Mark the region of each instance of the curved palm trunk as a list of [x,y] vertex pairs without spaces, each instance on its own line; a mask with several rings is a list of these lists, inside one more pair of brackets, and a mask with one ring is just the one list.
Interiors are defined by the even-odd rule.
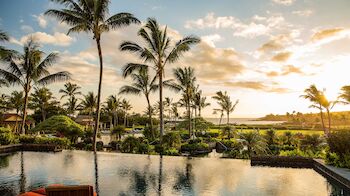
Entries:
[[164,131],[164,127],[163,110],[163,84],[162,86],[163,82],[163,70],[160,70],[158,74],[159,74],[159,99],[160,103],[159,108],[160,112],[159,110],[160,126],[160,146],[161,144],[161,147],[163,142],[162,142]]
[[98,88],[97,101],[96,117],[94,130],[93,145],[93,149],[95,153],[96,151],[96,142],[97,134],[99,126],[100,116],[100,107],[101,89],[102,85],[103,69],[103,65],[102,52],[100,42],[100,38],[97,37],[96,40],[98,52],[100,64],[99,82]]
[[150,127],[152,136],[152,139],[155,139],[155,134],[153,128],[152,112],[151,106],[150,102],[149,97],[147,94],[146,96],[148,107],[148,114],[150,123]]
[[321,120],[322,124],[322,128],[325,134],[327,134],[325,127],[324,120],[324,116],[322,110],[320,110]]
[[25,95],[23,109],[23,113],[22,124],[21,128],[22,130],[22,134],[25,134],[25,125],[27,113],[28,98],[29,90],[29,84],[26,84],[25,91]]
[[328,121],[328,129],[327,134],[329,134],[331,130],[331,114],[329,109],[327,109]]

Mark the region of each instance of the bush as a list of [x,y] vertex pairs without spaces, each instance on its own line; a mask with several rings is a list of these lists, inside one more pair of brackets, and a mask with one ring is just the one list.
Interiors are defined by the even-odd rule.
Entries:
[[96,147],[97,151],[99,151],[103,150],[103,145],[104,145],[102,141],[98,141],[97,143],[96,141]]
[[19,137],[19,142],[22,144],[49,144],[56,145],[62,148],[66,148],[70,146],[70,141],[66,138],[55,138],[41,137],[37,137],[24,135]]
[[140,146],[141,144],[141,143],[138,138],[137,138],[133,136],[127,136],[122,142],[121,147],[121,151],[125,153],[143,153],[145,148],[144,146]]
[[176,156],[180,155],[179,151],[175,148],[170,148],[164,151],[164,155],[175,156]]
[[324,156],[324,154],[320,151],[315,152],[311,150],[307,150],[303,151],[298,149],[294,149],[296,150],[286,151],[281,150],[279,155],[282,156],[298,156],[310,158],[323,158]]
[[152,141],[156,138],[159,138],[160,133],[156,126],[153,126],[153,131],[155,135],[155,138],[153,138],[151,128],[149,126],[145,126],[147,127],[144,127],[143,134],[145,137],[146,138],[150,141]]
[[327,141],[331,152],[337,153],[340,156],[342,156],[346,154],[350,154],[350,131],[337,131],[329,134],[328,138],[327,136]]
[[70,118],[66,116],[62,115],[57,115],[51,117],[40,123],[34,128],[29,131],[34,132],[54,133],[58,133],[62,134],[73,142],[74,142],[78,137],[83,135],[83,127],[75,122]]
[[188,152],[193,153],[199,151],[209,151],[209,145],[205,143],[201,143],[203,142],[199,143],[187,143],[182,145],[181,147],[181,151],[184,152]]
[[0,145],[7,145],[12,144],[17,142],[16,139],[15,135],[8,129],[4,128],[1,127],[0,130]]
[[175,148],[179,147],[179,146],[181,143],[181,138],[179,133],[177,132],[170,132],[166,133],[163,137],[163,145],[167,148]]
[[125,132],[126,131],[124,126],[120,125],[113,127],[112,132],[112,134],[116,134],[118,138],[118,140],[121,140],[121,137]]
[[19,142],[22,144],[34,144],[35,140],[35,137],[34,136],[26,135],[22,135],[20,136],[19,137]]

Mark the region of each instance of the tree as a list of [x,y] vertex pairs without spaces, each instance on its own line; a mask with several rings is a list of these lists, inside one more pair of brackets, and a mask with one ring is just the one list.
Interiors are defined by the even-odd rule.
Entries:
[[68,97],[68,99],[66,103],[63,105],[67,107],[67,110],[68,114],[72,114],[73,115],[74,113],[78,108],[79,107],[78,100],[76,97],[77,95],[81,95],[81,91],[78,91],[82,88],[75,84],[69,82],[64,85],[65,88],[59,90],[59,93],[62,93],[61,99]]
[[124,125],[126,128],[127,124],[127,119],[128,111],[132,109],[132,105],[131,107],[130,102],[125,99],[123,99],[121,103],[121,107],[123,111],[124,115]]
[[[0,45],[0,60],[7,60],[12,57],[16,55],[16,51],[11,50],[7,49],[3,46]],[[9,41],[9,37],[7,33],[1,30],[0,31],[0,42],[5,42]],[[2,82],[6,82],[6,80],[0,78],[0,87],[2,83]]]
[[113,126],[112,134],[116,134],[118,138],[119,142],[121,139],[122,134],[126,133],[124,132],[126,131],[124,126],[119,125],[114,127]]
[[[153,128],[152,115],[152,109],[150,101],[150,94],[158,89],[158,85],[156,83],[156,77],[151,78],[147,67],[142,69],[141,69],[136,73],[131,73],[130,76],[134,82],[130,85],[126,85],[121,87],[119,94],[131,94],[138,95],[143,94],[146,98],[147,104],[147,108],[151,132],[152,132],[152,138],[154,139],[155,136]],[[125,73],[123,74],[126,78],[129,75]]]
[[[114,95],[110,95],[107,99],[107,100],[104,106],[104,109],[108,114],[110,118],[110,124],[112,125],[112,118],[113,120],[113,127],[114,127],[117,126],[118,122],[118,117],[117,113],[119,110],[121,106],[121,103],[119,98],[118,98]],[[112,127],[112,126],[109,127],[113,128]]]
[[45,53],[39,49],[39,45],[32,39],[29,39],[24,46],[24,53],[17,56],[19,57],[17,58],[12,57],[5,61],[8,66],[7,70],[3,69],[0,69],[0,76],[6,80],[9,83],[13,85],[19,85],[23,88],[24,94],[24,102],[22,124],[22,134],[25,134],[25,123],[27,114],[28,98],[33,84],[34,85],[46,85],[58,81],[64,81],[70,79],[70,73],[65,71],[59,72],[52,74],[48,71],[48,68],[54,65],[58,57],[57,53],[51,53],[44,58],[43,58]]
[[93,92],[88,92],[88,94],[86,95],[84,95],[84,97],[81,103],[81,104],[83,111],[87,112],[89,116],[90,115],[91,116],[96,107],[97,101],[96,101],[97,99]]
[[213,110],[213,113],[214,115],[218,113],[219,111],[220,116],[219,123],[219,127],[221,125],[222,119],[224,115],[224,110],[220,108],[217,108]]
[[18,125],[17,116],[18,116],[20,111],[23,110],[23,91],[13,91],[9,97],[8,98],[8,107],[15,110],[17,115],[16,118],[16,122],[15,127],[14,129],[16,133],[18,130]]
[[267,148],[267,144],[266,143],[259,133],[258,133],[254,131],[251,131],[247,132],[242,132],[238,133],[240,138],[241,143],[247,147],[247,150],[250,158],[253,154],[257,154],[266,153]]
[[341,100],[340,103],[346,104],[350,104],[350,85],[348,86],[344,86],[341,88],[341,92],[338,98],[342,99]]
[[52,93],[48,88],[42,87],[44,88],[34,88],[34,93],[32,93],[30,98],[29,107],[31,109],[40,111],[42,119],[43,122],[44,120],[45,122],[48,111],[48,110],[56,105],[58,105],[58,103],[56,100],[55,101]]
[[195,96],[195,102],[198,108],[198,110],[199,114],[198,112],[199,117],[201,117],[201,112],[203,108],[210,106],[210,103],[207,103],[206,100],[207,97],[202,97],[202,92],[201,90],[197,92]]
[[239,100],[235,100],[237,101],[233,104],[233,103],[230,99],[230,97],[225,90],[224,94],[222,91],[218,91],[215,96],[211,97],[217,101],[222,110],[226,112],[227,118],[227,124],[229,124],[229,114],[233,112],[235,109],[235,108],[239,102]]
[[108,0],[56,0],[54,1],[66,7],[66,9],[59,10],[51,9],[45,12],[46,15],[54,16],[62,22],[65,22],[72,27],[69,29],[68,34],[72,32],[87,32],[93,34],[93,38],[96,42],[99,58],[100,67],[99,80],[97,99],[96,116],[93,143],[93,150],[96,151],[96,140],[100,117],[100,106],[101,92],[103,72],[103,61],[101,45],[101,39],[102,33],[107,32],[111,29],[116,29],[122,27],[127,26],[134,23],[139,23],[141,22],[130,13],[119,13],[112,16],[108,18],[108,9],[110,1]]
[[313,104],[308,107],[312,108],[316,108],[320,110],[320,114],[321,118],[322,126],[324,132],[327,136],[328,133],[325,128],[324,119],[323,108],[322,103],[321,101],[323,96],[323,92],[317,89],[317,87],[313,84],[308,88],[304,90],[304,93],[306,94],[299,96],[301,97],[308,100]]
[[[152,63],[151,67],[155,70],[158,76],[159,92],[159,106],[160,110],[159,114],[160,124],[160,141],[162,144],[162,138],[164,133],[163,104],[163,83],[165,68],[166,65],[170,63],[174,63],[179,60],[183,53],[190,50],[190,46],[194,44],[199,43],[200,39],[196,37],[192,36],[186,37],[178,41],[173,47],[171,44],[172,40],[168,37],[167,32],[167,27],[161,29],[158,23],[155,19],[148,18],[146,23],[144,27],[139,30],[138,34],[145,42],[147,46],[141,46],[137,43],[128,41],[121,44],[120,49],[123,51],[127,51],[132,52],[138,54],[141,59],[145,62]],[[124,69],[124,73],[130,73],[137,69],[146,66],[143,64],[128,63]]]

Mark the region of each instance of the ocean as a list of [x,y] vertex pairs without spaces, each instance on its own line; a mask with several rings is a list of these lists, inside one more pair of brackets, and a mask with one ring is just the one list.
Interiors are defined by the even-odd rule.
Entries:
[[[230,118],[230,124],[238,124],[255,125],[263,125],[276,124],[280,124],[284,122],[285,121],[258,121],[258,118]],[[215,124],[219,124],[220,118],[206,118],[204,119]],[[222,118],[221,124],[226,124],[227,120],[226,118]]]

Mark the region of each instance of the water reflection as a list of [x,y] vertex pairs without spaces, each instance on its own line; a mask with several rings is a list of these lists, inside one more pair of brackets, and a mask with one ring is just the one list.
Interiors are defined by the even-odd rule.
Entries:
[[64,151],[60,153],[48,153],[30,152],[18,153],[4,157],[0,157],[0,163],[4,163],[0,169],[0,195],[16,195],[21,192],[55,183],[68,184],[89,184],[94,185],[95,191],[100,195],[209,195],[257,195],[296,195],[342,195],[350,194],[332,182],[328,181],[323,177],[311,169],[299,169],[256,167],[251,167],[248,161],[220,159],[175,157],[106,153],[96,153],[80,151]]

